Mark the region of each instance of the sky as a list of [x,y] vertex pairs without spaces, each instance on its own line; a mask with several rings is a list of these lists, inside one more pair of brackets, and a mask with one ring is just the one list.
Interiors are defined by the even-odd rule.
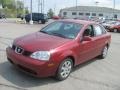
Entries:
[[[58,13],[59,14],[60,9],[68,7],[76,6],[76,0],[48,0],[44,0],[45,2],[44,12],[47,13],[47,12],[51,7],[57,16]],[[77,5],[80,6],[93,6],[108,7],[113,8],[114,4],[113,5],[114,0],[77,0],[78,1]],[[33,12],[38,12],[38,0],[33,0]],[[21,0],[24,1],[26,8],[27,6],[30,10],[30,1],[32,0]],[[120,9],[120,0],[115,0],[115,4],[116,2],[115,7],[116,9]],[[97,5],[95,3],[96,1],[99,2]]]

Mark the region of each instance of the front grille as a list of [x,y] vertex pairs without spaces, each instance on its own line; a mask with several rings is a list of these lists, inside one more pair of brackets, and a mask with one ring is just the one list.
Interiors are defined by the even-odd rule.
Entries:
[[[21,54],[25,56],[29,56],[33,53],[32,52],[25,50],[24,50],[21,48],[15,45],[14,46],[13,44],[12,49],[19,54]],[[18,53],[16,50],[16,48],[19,48],[20,50]]]

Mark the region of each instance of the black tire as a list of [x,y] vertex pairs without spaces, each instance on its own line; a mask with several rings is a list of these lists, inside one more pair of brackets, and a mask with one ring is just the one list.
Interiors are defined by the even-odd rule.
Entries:
[[118,30],[118,33],[120,33],[120,30]]
[[117,33],[118,31],[118,29],[113,29],[113,32]]
[[105,59],[107,55],[108,51],[108,46],[105,46],[102,51],[101,55],[98,57],[101,59]]
[[26,20],[26,23],[29,23],[30,21],[31,20]]
[[[69,77],[69,76],[71,72],[73,67],[73,63],[72,59],[68,58],[66,59],[62,62],[58,68],[56,75],[56,77],[55,78],[60,81],[64,80]],[[69,68],[66,68],[66,66],[63,66],[66,64],[69,63],[70,64]],[[63,71],[64,73],[62,76]],[[61,69],[64,68],[64,70]],[[65,74],[66,71],[66,76]],[[70,67],[71,67],[71,68],[70,69]]]
[[40,22],[43,24],[47,23],[43,20]]

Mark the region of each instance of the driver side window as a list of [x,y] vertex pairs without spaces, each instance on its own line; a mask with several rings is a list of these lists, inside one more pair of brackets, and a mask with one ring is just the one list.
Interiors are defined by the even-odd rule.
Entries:
[[83,36],[88,36],[93,37],[94,35],[94,30],[92,25],[89,25],[85,30],[83,34]]

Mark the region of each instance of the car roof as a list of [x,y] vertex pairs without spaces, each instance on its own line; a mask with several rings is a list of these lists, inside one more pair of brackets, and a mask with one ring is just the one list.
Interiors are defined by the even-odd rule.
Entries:
[[63,19],[65,20],[60,20],[58,21],[70,22],[81,24],[85,25],[94,24],[98,24],[96,22],[92,21],[83,20],[73,19]]

